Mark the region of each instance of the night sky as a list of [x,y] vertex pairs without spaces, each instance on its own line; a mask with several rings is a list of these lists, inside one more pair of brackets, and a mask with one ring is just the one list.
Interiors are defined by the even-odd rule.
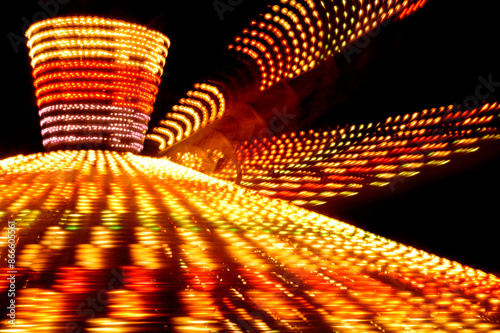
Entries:
[[[318,69],[316,74],[329,84],[311,93],[310,100],[324,100],[321,111],[305,114],[305,124],[315,128],[385,119],[389,115],[412,113],[423,109],[461,103],[469,96],[474,96],[481,77],[500,83],[498,36],[500,32],[497,10],[490,0],[464,2],[431,0],[422,10],[405,20],[386,27],[349,61],[342,55]],[[244,0],[231,11],[225,12],[221,19],[210,0],[124,2],[120,1],[75,0],[4,2],[3,15],[4,102],[0,136],[0,158],[43,151],[27,47],[20,38],[30,22],[41,19],[44,12],[51,16],[73,14],[98,14],[140,23],[163,32],[171,39],[172,43],[155,108],[152,126],[196,80],[215,68],[229,42],[262,7],[265,1]],[[451,165],[431,170],[397,185],[395,192],[384,189],[342,200],[318,209],[322,212],[382,235],[487,271],[500,272],[497,225],[500,221],[498,210],[500,199],[500,143],[496,143]],[[500,86],[490,96],[490,101],[500,101]],[[308,81],[300,78],[290,85],[298,87]],[[307,99],[304,104],[307,111]]]

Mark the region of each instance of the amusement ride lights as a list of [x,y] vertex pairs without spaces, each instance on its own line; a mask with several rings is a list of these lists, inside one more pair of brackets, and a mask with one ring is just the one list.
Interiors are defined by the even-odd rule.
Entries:
[[264,91],[281,80],[293,78],[316,67],[318,63],[339,52],[348,44],[377,28],[386,21],[396,17],[400,20],[423,6],[427,0],[385,0],[366,1],[362,0],[322,1],[312,1],[276,0],[276,4],[268,6],[268,11],[255,20],[250,22],[250,27],[243,29],[241,36],[236,37],[233,44],[228,45],[228,49],[251,58],[260,73],[260,91]]
[[[252,190],[162,159],[135,155],[136,150],[109,144],[105,150],[60,150],[0,160],[0,262],[7,258],[7,220],[16,221],[16,282],[16,324],[13,328],[5,317],[0,323],[0,332],[35,332],[84,331],[90,332],[199,331],[249,332],[291,331],[312,332],[432,332],[441,331],[500,333],[500,281],[498,277],[367,232],[353,226],[288,203],[270,192]],[[243,181],[247,185],[272,168],[285,177],[275,182],[273,173],[265,180],[294,189],[306,182],[313,193],[322,185],[323,174],[335,190],[347,178],[348,184],[381,186],[398,176],[411,176],[426,164],[441,165],[454,153],[474,151],[481,141],[498,138],[499,103],[468,110],[439,108],[387,119],[382,125],[355,125],[322,132],[286,134],[280,138],[246,143],[238,150],[250,176]],[[126,69],[76,75],[83,89],[105,88],[106,92],[71,92],[75,87],[68,78],[89,60],[60,60],[58,56],[71,58],[83,54],[80,48],[95,42],[85,40],[66,53],[55,53],[46,48],[73,45],[76,38],[65,25],[81,22],[109,22],[101,19],[75,18],[44,21],[61,23],[64,28],[41,24],[31,31],[35,77],[45,135],[72,129],[59,122],[67,115],[71,121],[87,121],[89,115],[72,111],[90,108],[111,123],[122,117],[139,122],[149,111],[162,64],[155,75],[157,82],[148,81],[140,91],[124,83],[111,86],[108,81],[120,81],[123,75],[144,79],[160,60],[155,52],[141,59],[142,48],[155,44],[136,34],[129,55],[119,57],[110,66],[126,61]],[[198,85],[176,108],[182,117],[172,118],[181,127],[165,137],[181,138],[223,115],[226,101],[210,87]],[[394,15],[403,18],[425,2],[398,3],[374,1],[365,12],[377,14],[395,4]],[[117,99],[132,95],[134,101],[80,105],[72,103],[81,96],[105,99],[116,93]],[[308,59],[302,35],[296,35],[299,61],[291,60],[290,69]],[[102,34],[109,37],[94,43],[121,49],[116,30]],[[0,267],[0,292],[6,294],[8,269]],[[315,8],[311,0],[301,6],[292,0],[289,5],[300,12]],[[52,29],[69,40],[51,45]],[[298,15],[278,8],[287,18],[278,24],[285,26]],[[125,136],[118,123],[111,125],[108,131]],[[100,53],[92,49],[88,54],[110,57],[109,49]],[[78,35],[94,34],[81,27],[73,27]],[[233,173],[229,164],[220,177],[232,177]],[[350,39],[347,25],[337,33]],[[109,63],[101,60],[90,65],[104,68]],[[55,67],[36,71],[48,62]],[[129,25],[110,20],[126,30]],[[330,37],[318,33],[324,44]],[[65,77],[59,87],[53,82]],[[167,147],[168,140],[158,142]]]
[[26,31],[29,47],[38,107],[41,120],[43,144],[47,150],[65,149],[77,147],[109,149],[138,153],[142,151],[147,127],[170,44],[169,39],[161,33],[150,30],[140,25],[97,17],[78,16],[48,19],[34,24]]
[[[237,153],[242,173],[242,185],[258,191],[263,194],[287,200],[297,205],[308,206],[323,204],[331,197],[347,196],[357,194],[362,187],[386,186],[399,179],[416,175],[425,167],[445,164],[456,154],[472,152],[478,149],[480,143],[500,138],[499,122],[500,114],[500,104],[496,102],[468,110],[453,106],[434,108],[400,116],[386,118],[386,122],[354,125],[346,126],[327,131],[314,131],[284,134],[280,137],[244,142],[238,149]],[[216,177],[229,180],[236,178],[238,170],[231,159],[222,169],[212,175]],[[187,166],[199,165],[196,158],[191,157]]]
[[[276,4],[268,6],[268,11],[250,22],[250,27],[244,29],[228,47],[234,58],[238,59],[249,68],[251,73],[258,73],[254,79],[258,89],[255,93],[266,90],[282,80],[290,80],[314,68],[321,62],[340,52],[348,45],[392,19],[402,19],[422,7],[427,0],[327,0],[317,1],[273,0]],[[206,125],[206,122],[200,122],[197,118],[207,118],[206,111],[198,105],[194,106],[183,98],[166,116],[167,120],[163,121],[146,137],[155,142],[159,155],[177,142],[190,136]],[[220,92],[217,86],[209,85],[214,95],[218,96],[218,111],[210,110],[210,122],[222,115],[225,110],[223,99],[231,99],[232,91],[219,81],[218,85],[228,90],[225,95]],[[195,92],[189,91],[187,96],[192,97],[189,93],[198,93],[205,94],[197,83]],[[208,103],[216,101],[217,98],[207,96],[204,100]],[[214,111],[218,115],[213,118]]]

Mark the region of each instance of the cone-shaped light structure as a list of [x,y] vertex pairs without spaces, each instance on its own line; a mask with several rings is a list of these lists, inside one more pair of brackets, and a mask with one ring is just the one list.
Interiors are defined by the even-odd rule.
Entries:
[[47,150],[68,149],[92,149],[96,148],[139,153],[142,149],[146,131],[170,43],[169,39],[161,33],[150,30],[143,26],[106,18],[79,16],[50,19],[35,23],[26,32],[30,54],[42,130],[43,144]]

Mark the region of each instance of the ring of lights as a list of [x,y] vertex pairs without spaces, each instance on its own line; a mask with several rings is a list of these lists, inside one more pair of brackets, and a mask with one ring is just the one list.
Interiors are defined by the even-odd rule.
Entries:
[[33,71],[35,94],[37,98],[44,147],[49,150],[81,148],[94,149],[108,149],[138,153],[142,150],[145,136],[161,78],[170,43],[169,39],[161,33],[147,29],[146,27],[121,21],[94,17],[79,16],[50,19],[35,23],[26,32]]

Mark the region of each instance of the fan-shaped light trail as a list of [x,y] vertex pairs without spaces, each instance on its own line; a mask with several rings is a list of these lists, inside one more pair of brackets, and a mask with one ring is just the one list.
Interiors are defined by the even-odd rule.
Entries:
[[[240,79],[241,84],[228,83],[224,78],[212,79],[211,84],[224,99],[231,100],[233,91],[244,83],[256,88],[255,93],[268,89],[282,80],[290,80],[316,67],[320,63],[344,50],[346,46],[353,43],[367,34],[371,33],[393,20],[401,20],[425,5],[426,0],[380,0],[304,1],[274,0],[257,19],[250,21],[249,25],[227,46],[232,58],[239,59],[251,74],[250,78]],[[173,121],[184,129],[188,127],[197,129],[175,136],[180,131],[171,123],[164,123],[154,128],[148,139],[152,140],[160,153],[205,125],[198,126],[191,124],[187,125],[178,119]],[[186,112],[176,106],[167,115]],[[218,117],[224,113],[224,108],[219,105]],[[201,117],[203,111],[199,108],[193,109]]]
[[[91,151],[61,151],[13,157],[0,161],[0,212],[3,221],[8,219],[17,221],[17,281],[25,281],[17,287],[15,332],[58,332],[67,327],[86,327],[89,332],[142,332],[164,327],[172,331],[217,331],[240,332],[250,329],[257,331],[366,332],[434,331],[467,330],[471,332],[494,332],[500,328],[493,320],[498,320],[500,301],[500,281],[497,277],[389,240],[335,220],[163,160],[116,152]],[[14,332],[4,319],[2,332]],[[1,249],[6,249],[6,228],[1,239]],[[87,304],[87,296],[94,300],[97,306]],[[4,281],[1,292],[6,292],[7,285]],[[8,273],[3,269],[3,282]]]
[[[455,156],[478,151],[480,145],[500,139],[500,104],[495,102],[467,110],[462,106],[452,106],[428,109],[415,113],[390,117],[379,123],[349,125],[326,131],[313,131],[284,134],[280,136],[244,142],[237,150],[239,164],[242,174],[242,185],[258,191],[262,194],[291,201],[296,205],[307,206],[325,204],[329,199],[357,194],[363,187],[379,187],[394,184],[405,178],[419,174],[424,168],[446,164]],[[233,180],[237,177],[237,169],[233,161],[229,160],[221,169],[212,175],[222,179]],[[189,154],[191,158],[182,164],[196,169],[200,164],[200,156]]]

